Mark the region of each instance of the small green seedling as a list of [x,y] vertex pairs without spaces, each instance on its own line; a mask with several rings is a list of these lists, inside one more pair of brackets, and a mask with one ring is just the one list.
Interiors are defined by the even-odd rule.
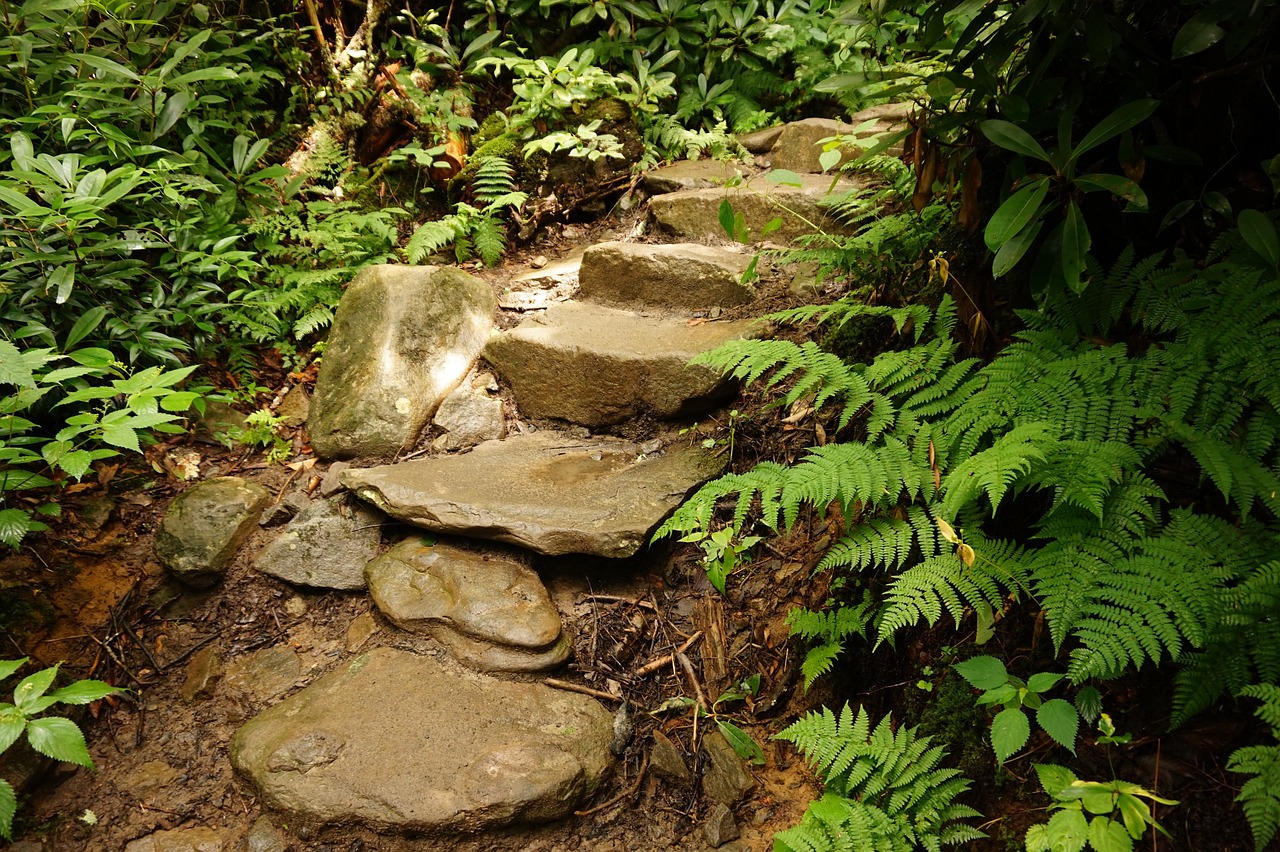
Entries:
[[1000,705],[1004,708],[994,717],[991,730],[991,741],[999,762],[1003,763],[1025,745],[1030,735],[1030,723],[1025,710],[1035,710],[1037,723],[1053,739],[1074,753],[1079,723],[1079,711],[1069,702],[1062,699],[1045,699],[1041,696],[1065,677],[1061,674],[1039,672],[1024,681],[1008,673],[1003,663],[992,656],[978,656],[957,664],[954,669],[974,687],[985,691],[975,702],[980,705]]
[[1150,826],[1169,836],[1154,818],[1148,801],[1169,806],[1176,805],[1176,801],[1162,798],[1136,784],[1119,780],[1100,782],[1078,780],[1070,770],[1056,765],[1035,765],[1041,784],[1054,801],[1048,809],[1056,811],[1047,824],[1031,826],[1026,835],[1026,852],[1081,852],[1087,846],[1097,852],[1132,852],[1134,840],[1141,838]]
[[710,533],[700,529],[683,536],[679,541],[697,543],[704,552],[702,562],[711,583],[721,594],[725,593],[727,577],[743,562],[749,561],[751,548],[764,539],[759,536],[746,536],[736,541],[733,527],[725,527]]

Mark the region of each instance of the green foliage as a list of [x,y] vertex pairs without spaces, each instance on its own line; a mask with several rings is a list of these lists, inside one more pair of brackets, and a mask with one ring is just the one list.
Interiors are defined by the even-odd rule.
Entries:
[[[84,705],[125,690],[94,680],[81,680],[49,692],[58,672],[58,665],[27,676],[19,682],[14,691],[12,704],[0,702],[0,753],[4,752],[25,734],[29,745],[37,752],[53,759],[87,767],[93,766],[83,735],[76,723],[61,717],[40,715],[56,704]],[[16,792],[7,781],[0,779],[0,837],[12,841],[12,824],[17,808]],[[0,661],[0,681],[16,673],[29,659],[24,658],[17,660]]]
[[[1253,776],[1244,783],[1236,800],[1240,802],[1251,827],[1257,852],[1267,848],[1280,829],[1280,744],[1273,743],[1244,747],[1234,752],[1227,767],[1230,771]],[[1280,741],[1280,687],[1273,683],[1248,685],[1239,691],[1241,695],[1263,701],[1262,705],[1255,710],[1255,714],[1270,727],[1273,740]]]
[[725,594],[725,586],[728,576],[742,563],[749,561],[751,548],[763,539],[759,536],[747,536],[735,539],[735,531],[728,526],[719,530],[708,533],[702,530],[696,530],[679,539],[683,541],[697,543],[704,552],[703,565],[712,584],[721,594]]
[[801,666],[806,691],[817,678],[829,671],[837,656],[844,650],[848,638],[854,634],[865,637],[867,628],[871,620],[871,600],[865,599],[857,605],[842,605],[823,611],[794,608],[788,612],[786,621],[790,629],[790,635],[814,643],[807,652]]
[[225,437],[228,442],[241,445],[251,450],[265,450],[268,463],[282,462],[292,455],[292,442],[279,432],[286,418],[273,415],[270,410],[264,408],[252,413],[245,418],[245,425],[231,430]]
[[1054,801],[1049,810],[1056,811],[1047,824],[1031,826],[1026,835],[1027,852],[1081,852],[1086,846],[1100,852],[1132,852],[1133,841],[1142,837],[1150,825],[1164,832],[1152,815],[1148,801],[1171,806],[1179,803],[1158,796],[1138,785],[1123,781],[1095,782],[1080,781],[1069,769],[1051,764],[1035,765],[1042,786]]
[[976,656],[953,667],[968,683],[984,692],[977,700],[978,705],[1000,705],[1004,708],[993,718],[991,740],[999,762],[1003,763],[1025,745],[1030,735],[1030,726],[1025,711],[1034,709],[1038,724],[1050,737],[1074,754],[1080,715],[1072,704],[1062,699],[1044,699],[1041,695],[1062,680],[1064,675],[1044,672],[1033,674],[1025,681],[1008,673],[1003,663],[992,656]]
[[865,707],[855,715],[847,704],[838,718],[828,707],[806,715],[776,736],[794,744],[824,778],[825,794],[809,806],[800,824],[775,835],[775,850],[782,852],[826,852],[833,850],[887,849],[907,851],[918,849],[940,850],[944,846],[957,845],[985,837],[978,830],[957,821],[981,815],[971,808],[954,801],[971,786],[956,770],[938,768],[946,754],[942,747],[931,746],[930,737],[917,737],[915,728],[894,729],[888,716],[872,730]]
[[500,216],[509,209],[518,210],[527,198],[527,194],[514,189],[514,170],[504,158],[493,156],[479,162],[472,187],[474,199],[484,206],[478,208],[464,202],[457,203],[454,212],[440,219],[419,225],[406,244],[403,251],[409,263],[418,263],[431,254],[452,244],[457,261],[462,262],[477,254],[486,265],[496,264],[506,249],[506,226]]

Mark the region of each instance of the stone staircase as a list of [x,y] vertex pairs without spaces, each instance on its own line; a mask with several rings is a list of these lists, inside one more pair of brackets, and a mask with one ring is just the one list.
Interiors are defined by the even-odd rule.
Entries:
[[[311,824],[355,823],[397,833],[467,831],[563,818],[590,799],[626,743],[618,741],[614,713],[593,698],[520,679],[520,673],[546,672],[566,663],[572,645],[532,558],[573,554],[620,561],[643,551],[653,530],[694,489],[723,470],[723,460],[693,442],[629,441],[609,434],[640,418],[657,418],[673,429],[714,409],[734,393],[733,385],[690,359],[729,340],[767,335],[761,322],[722,319],[724,309],[751,304],[756,293],[740,279],[752,256],[738,247],[719,247],[718,207],[729,196],[755,231],[782,210],[784,238],[824,216],[813,200],[830,188],[831,178],[809,175],[798,188],[750,180],[725,188],[721,163],[683,163],[649,176],[652,218],[684,242],[662,245],[607,241],[520,283],[523,289],[496,297],[488,284],[453,267],[374,267],[353,281],[337,312],[307,423],[312,445],[324,459],[399,458],[371,468],[335,461],[315,496],[291,494],[295,516],[257,555],[254,567],[295,585],[367,590],[393,629],[435,641],[433,656],[380,646],[349,661],[246,722],[232,740],[231,761],[269,809],[299,816]],[[213,582],[268,502],[247,483],[222,479],[194,485],[175,500],[163,522],[161,557],[174,571],[200,583]],[[724,743],[712,744],[711,764],[729,764],[728,807],[751,783]],[[423,529],[378,554],[382,515]],[[527,312],[514,328],[492,331],[499,304]],[[426,450],[415,449],[428,428],[440,434]],[[515,411],[521,432],[505,434]]]

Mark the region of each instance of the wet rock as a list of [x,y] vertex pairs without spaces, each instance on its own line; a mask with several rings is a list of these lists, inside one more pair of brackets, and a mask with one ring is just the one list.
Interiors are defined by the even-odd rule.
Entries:
[[707,159],[694,161],[684,160],[645,173],[643,179],[645,187],[650,193],[659,194],[687,190],[723,187],[726,182],[754,173],[754,169],[744,165]]
[[774,184],[762,177],[752,178],[744,187],[688,190],[656,196],[650,200],[650,211],[656,222],[679,238],[691,240],[725,240],[726,236],[718,221],[720,204],[728,198],[736,213],[741,213],[752,240],[760,240],[763,227],[777,217],[781,219],[781,227],[766,238],[776,241],[789,241],[813,232],[813,223],[831,233],[846,233],[852,228],[830,217],[819,202],[829,197],[829,189],[836,195],[871,183],[872,178],[840,179],[832,190],[832,178],[821,175],[801,175],[801,186]]
[[550,432],[537,432],[483,444],[465,455],[431,458],[344,472],[343,484],[394,518],[433,530],[513,543],[546,555],[578,553],[620,558],[634,555],[646,544],[650,532],[694,489],[723,470],[723,461],[695,447],[674,447],[660,455],[639,459],[634,444],[610,440],[580,441]]
[[488,283],[453,268],[380,265],[363,269],[344,293],[333,321],[308,420],[308,430],[315,453],[326,458],[390,455],[413,443],[445,395],[463,379],[490,334],[496,303]]
[[[810,118],[785,124],[769,153],[770,164],[773,168],[790,170],[801,173],[820,173],[824,171],[819,160],[825,148],[822,140],[839,135],[848,135],[854,132],[855,126],[830,119]],[[841,158],[837,163],[836,167],[852,159],[859,153],[858,149],[847,145],[842,147]]]
[[275,646],[254,652],[244,659],[234,661],[229,668],[226,679],[229,686],[246,693],[258,700],[266,700],[277,696],[295,686],[301,674],[301,660],[295,652],[286,646]]
[[257,556],[253,567],[267,574],[295,584],[332,589],[364,589],[364,566],[376,553],[380,539],[382,517],[365,506],[346,504],[342,498],[312,501]]
[[656,775],[682,787],[692,787],[692,777],[685,763],[680,749],[663,733],[655,730],[653,734],[654,743],[650,756],[650,769]]
[[741,279],[752,258],[748,254],[727,249],[696,244],[678,244],[662,245],[616,242],[605,242],[589,247],[583,257],[578,299],[612,304],[694,309],[747,304],[755,298],[755,289],[742,283]]
[[712,807],[703,825],[703,834],[709,845],[714,848],[718,848],[729,842],[737,839],[741,834],[731,809],[726,804],[718,803]]
[[754,788],[755,782],[747,768],[747,764],[719,732],[712,732],[703,738],[703,750],[708,760],[707,768],[702,779],[702,792],[712,801],[732,807]]
[[371,613],[366,612],[355,618],[347,628],[345,640],[345,651],[352,653],[360,649],[379,628],[376,620]]
[[306,390],[302,385],[292,387],[287,390],[276,408],[276,416],[283,419],[283,425],[293,428],[303,425],[308,419],[311,401]]
[[253,824],[240,847],[240,852],[287,852],[288,844],[282,832],[275,828],[266,816],[260,816]]
[[207,646],[194,654],[188,662],[186,669],[186,678],[181,689],[181,695],[185,701],[190,702],[198,698],[208,698],[212,696],[218,682],[224,675],[224,666],[221,654],[215,647]]
[[[537,573],[501,552],[466,549],[420,537],[405,540],[369,563],[365,571],[371,595],[382,614],[401,629],[429,634],[462,653],[460,660],[486,670],[514,670],[506,667],[496,669],[486,663],[508,657],[521,664],[516,670],[533,670],[557,666],[568,657],[568,642],[562,639],[561,619]],[[521,653],[483,653],[490,646],[499,646],[495,650]]]
[[153,760],[141,764],[122,776],[120,780],[120,788],[138,801],[148,800],[180,777],[178,771],[163,761]]
[[488,440],[504,438],[506,433],[502,400],[468,389],[460,388],[449,395],[441,404],[433,420],[434,424],[445,430],[436,443],[438,449],[453,450],[471,447]]
[[129,843],[124,848],[124,852],[224,852],[225,842],[222,833],[212,828],[188,828],[186,829],[162,830]]
[[690,326],[685,320],[641,315],[637,312],[578,302],[566,302],[554,306],[541,315],[529,317],[514,329],[493,337],[484,354],[511,387],[521,411],[529,417],[555,418],[594,428],[617,424],[644,412],[666,419],[693,415],[710,408],[731,389],[731,384],[712,368],[689,365],[690,359],[729,340],[762,336],[767,329],[762,323],[751,321],[707,323]]
[[594,700],[537,684],[504,682],[475,673],[449,670],[436,660],[381,647],[350,662],[245,724],[234,736],[230,750],[233,767],[256,786],[267,805],[323,823],[360,823],[373,828],[410,832],[451,832],[519,822],[542,822],[564,817],[595,790],[610,764],[611,715]]
[[158,559],[183,583],[197,587],[209,587],[220,579],[234,553],[256,524],[259,514],[271,499],[265,488],[236,477],[220,477],[196,484],[179,495],[168,507],[155,539],[154,550]]

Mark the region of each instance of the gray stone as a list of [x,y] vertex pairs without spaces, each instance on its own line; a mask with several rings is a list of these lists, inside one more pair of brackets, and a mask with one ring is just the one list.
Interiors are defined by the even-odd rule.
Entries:
[[158,831],[128,843],[124,848],[124,852],[222,852],[226,847],[222,833],[212,828],[189,828]]
[[244,429],[246,425],[246,416],[235,409],[230,404],[217,400],[207,400],[203,414],[197,416],[194,425],[194,438],[202,443],[227,446],[231,440],[230,436]]
[[301,674],[301,660],[296,652],[286,646],[280,645],[254,652],[244,659],[237,660],[230,666],[226,678],[228,685],[247,694],[258,700],[266,700],[277,696],[295,686]]
[[781,218],[781,227],[767,236],[769,240],[788,241],[813,232],[813,223],[831,233],[845,233],[851,229],[829,216],[819,201],[829,196],[828,189],[838,194],[870,184],[875,179],[863,176],[836,181],[832,189],[832,177],[819,175],[800,175],[802,185],[798,187],[771,183],[763,177],[754,178],[741,187],[679,191],[655,197],[650,200],[650,212],[658,224],[681,239],[726,241],[727,237],[719,223],[719,207],[728,198],[736,213],[742,213],[751,240],[759,240],[764,226],[775,218]]
[[695,309],[746,304],[756,298],[754,289],[740,281],[751,260],[751,255],[722,248],[693,244],[660,245],[617,242],[603,242],[590,247],[583,256],[579,295],[580,300],[625,306],[629,305]]
[[553,303],[571,298],[578,288],[579,272],[584,249],[578,248],[559,260],[511,278],[497,302],[502,309],[522,311],[544,309]]
[[287,852],[288,844],[283,834],[275,828],[266,816],[259,816],[250,829],[241,846],[242,852]]
[[708,760],[706,771],[702,778],[702,792],[709,800],[732,807],[755,787],[755,782],[748,769],[746,763],[720,733],[716,730],[703,738],[703,751]]
[[650,769],[656,775],[682,787],[692,787],[692,778],[679,748],[663,732],[655,730],[653,734],[654,743],[650,755]]
[[732,339],[762,336],[767,326],[757,321],[711,322],[691,325],[684,320],[645,315],[632,311],[576,302],[564,302],[526,320],[517,327],[492,338],[484,356],[499,371],[515,395],[520,410],[528,417],[559,419],[594,428],[617,424],[645,412],[666,420],[704,413],[731,390],[731,384],[710,367],[688,365],[691,358]]
[[731,809],[723,803],[717,803],[712,808],[703,825],[704,836],[711,847],[718,848],[729,842],[737,839],[741,834]]
[[642,549],[653,529],[695,488],[723,470],[723,460],[694,447],[675,447],[660,455],[640,458],[633,443],[608,440],[583,441],[541,431],[483,444],[467,454],[424,459],[344,472],[342,481],[349,488],[394,518],[433,530],[509,542],[546,555],[577,553],[626,558]]
[[297,427],[303,425],[308,419],[310,407],[310,398],[305,388],[300,385],[289,387],[276,408],[276,416],[283,418],[283,425],[290,427]]
[[[777,169],[786,169],[801,173],[820,173],[824,171],[818,159],[825,149],[823,140],[840,135],[851,135],[855,129],[853,125],[829,119],[811,118],[789,123],[784,125],[769,154],[770,165]],[[857,156],[859,149],[847,145],[841,147],[841,159],[837,162],[837,167]]]
[[376,554],[380,539],[382,517],[363,505],[346,505],[342,498],[312,501],[259,553],[254,563],[256,569],[291,583],[315,587],[352,590],[365,588],[363,567]]
[[771,127],[743,134],[739,134],[737,138],[740,144],[750,152],[754,154],[761,154],[768,153],[775,143],[782,132],[785,125],[776,125]]
[[318,489],[322,497],[330,497],[342,490],[340,479],[341,472],[351,467],[350,462],[342,461],[336,461],[331,464],[324,474]]
[[608,750],[612,716],[594,700],[538,684],[506,682],[475,673],[450,670],[436,660],[381,647],[350,662],[248,722],[235,735],[230,748],[233,767],[256,786],[267,805],[325,824],[357,822],[376,829],[410,832],[456,832],[520,822],[543,822],[565,817],[596,789],[612,760]]
[[370,593],[382,614],[403,630],[427,633],[445,644],[465,663],[484,670],[525,671],[551,668],[564,662],[571,648],[563,635],[560,617],[536,572],[502,552],[463,548],[415,536],[402,542],[369,563],[365,571]]
[[446,431],[436,442],[438,449],[453,450],[471,447],[488,440],[501,439],[507,434],[502,400],[465,388],[459,388],[446,397],[437,411],[433,423]]
[[207,646],[194,654],[188,662],[186,669],[186,677],[180,691],[184,701],[191,702],[198,698],[208,698],[212,696],[218,681],[222,679],[225,671],[222,656],[216,647]]
[[355,618],[348,626],[345,639],[345,647],[348,653],[353,653],[361,648],[372,636],[379,629],[377,621],[371,613],[366,612]]
[[329,458],[389,455],[412,445],[444,396],[463,379],[490,334],[497,303],[488,284],[457,269],[382,265],[364,268],[347,289],[336,312],[311,406],[308,429],[312,445],[318,456]]
[[643,180],[645,187],[650,193],[661,194],[687,190],[723,187],[726,182],[754,174],[755,169],[741,164],[724,162],[713,160],[683,160],[645,173]]
[[168,508],[155,539],[154,550],[158,559],[183,583],[197,587],[210,587],[225,573],[228,562],[256,524],[259,515],[270,500],[270,493],[260,486],[236,477],[219,477],[196,484],[175,498]]

